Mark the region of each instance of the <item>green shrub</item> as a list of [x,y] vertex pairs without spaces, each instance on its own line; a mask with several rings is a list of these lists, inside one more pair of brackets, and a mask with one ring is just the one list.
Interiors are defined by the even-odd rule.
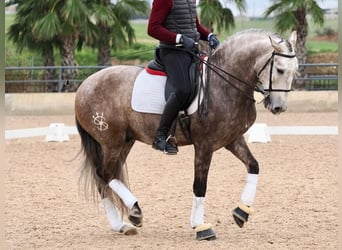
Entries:
[[316,29],[315,33],[319,36],[332,36],[337,35],[337,31],[334,29],[329,27],[325,27],[322,29]]

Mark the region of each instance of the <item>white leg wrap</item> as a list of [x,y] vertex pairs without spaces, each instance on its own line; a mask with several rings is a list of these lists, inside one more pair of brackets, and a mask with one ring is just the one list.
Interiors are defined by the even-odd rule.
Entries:
[[124,223],[121,215],[117,208],[114,205],[109,198],[105,198],[102,200],[106,213],[107,217],[112,228],[115,232],[119,232],[124,225]]
[[109,186],[122,200],[128,209],[131,209],[133,206],[137,201],[137,199],[131,192],[121,181],[117,179],[113,179],[113,180],[109,182]]
[[198,197],[194,196],[192,204],[192,208],[190,222],[192,228],[194,228],[204,223],[204,210],[205,198],[203,197]]
[[258,174],[248,174],[246,183],[243,191],[241,196],[241,200],[243,204],[248,206],[252,206],[255,198],[256,190],[258,179]]

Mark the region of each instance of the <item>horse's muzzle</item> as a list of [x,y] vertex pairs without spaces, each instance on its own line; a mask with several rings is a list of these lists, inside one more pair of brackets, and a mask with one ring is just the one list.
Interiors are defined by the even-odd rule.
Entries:
[[264,99],[263,103],[265,108],[271,112],[273,114],[279,114],[286,111],[287,109],[287,107],[285,106],[275,105],[271,102],[271,98],[269,97],[268,97]]
[[279,114],[286,111],[288,109],[285,107],[274,107],[276,108],[272,108],[271,111],[273,114]]

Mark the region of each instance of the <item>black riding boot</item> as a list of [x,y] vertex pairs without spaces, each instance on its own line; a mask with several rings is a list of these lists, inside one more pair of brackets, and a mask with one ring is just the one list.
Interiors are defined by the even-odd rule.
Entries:
[[156,135],[152,144],[153,148],[164,152],[168,154],[177,154],[178,151],[177,146],[171,144],[168,140],[168,133],[171,126],[174,120],[177,116],[181,107],[174,93],[172,93],[169,97],[166,104],[164,108],[163,114],[162,114],[159,127],[157,130]]

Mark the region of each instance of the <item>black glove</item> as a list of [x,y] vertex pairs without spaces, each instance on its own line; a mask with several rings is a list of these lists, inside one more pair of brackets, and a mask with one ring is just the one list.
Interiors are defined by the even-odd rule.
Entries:
[[212,49],[216,49],[216,48],[220,43],[215,34],[211,34],[209,37],[208,42],[209,40],[209,45]]
[[182,35],[180,41],[181,45],[182,43],[184,47],[188,49],[193,49],[195,46],[195,41],[192,39],[186,36]]

